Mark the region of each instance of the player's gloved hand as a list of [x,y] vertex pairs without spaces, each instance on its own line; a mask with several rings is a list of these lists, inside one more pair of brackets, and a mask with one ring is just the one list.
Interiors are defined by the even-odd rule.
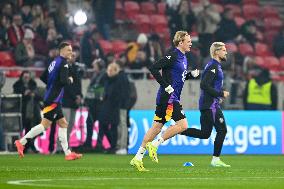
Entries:
[[73,77],[68,77],[68,78],[70,82],[71,85],[73,82]]
[[200,70],[196,69],[190,72],[193,77],[198,77],[199,75],[199,71]]
[[168,94],[172,94],[170,93],[174,92],[174,90],[171,85],[170,85],[166,87],[165,90]]

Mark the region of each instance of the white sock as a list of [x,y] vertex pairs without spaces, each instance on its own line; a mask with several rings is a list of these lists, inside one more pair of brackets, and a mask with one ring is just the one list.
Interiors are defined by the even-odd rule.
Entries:
[[153,141],[152,140],[152,145],[156,147],[160,147],[158,146],[165,141],[164,140],[162,137],[159,137],[159,138]]
[[30,130],[21,140],[20,138],[20,142],[23,146],[24,145],[27,143],[27,139],[32,139],[43,132],[44,132],[45,129],[43,125],[39,124],[40,125],[37,125]]
[[71,153],[71,152],[69,148],[68,148],[67,133],[67,128],[63,128],[59,127],[58,133],[58,137],[61,144],[63,150],[66,156],[67,155]]
[[142,160],[146,151],[146,148],[140,147],[139,150],[138,149],[136,156],[135,154],[136,159],[140,160],[138,161],[142,161]]
[[220,157],[213,156],[212,158],[212,162],[213,160],[214,162],[220,160]]

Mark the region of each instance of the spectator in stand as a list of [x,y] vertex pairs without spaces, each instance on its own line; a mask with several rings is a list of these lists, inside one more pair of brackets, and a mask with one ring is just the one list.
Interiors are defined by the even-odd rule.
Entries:
[[46,41],[48,46],[49,47],[55,44],[56,45],[58,45],[63,39],[62,35],[57,33],[56,29],[54,28],[48,28],[47,33]]
[[34,34],[31,29],[27,29],[25,32],[23,41],[19,43],[18,44],[15,49],[15,58],[17,65],[26,67],[28,66],[32,66],[34,65],[35,51],[33,44]]
[[184,30],[189,32],[193,31],[192,30],[193,25],[196,23],[196,18],[190,6],[190,5],[189,1],[185,0],[182,0],[180,3],[178,10],[178,18],[177,31],[180,30]]
[[67,40],[72,38],[72,32],[71,32],[69,27],[68,20],[66,17],[67,13],[68,13],[67,10],[68,3],[67,0],[62,0],[64,1],[54,1],[55,5],[55,11],[50,13],[50,16],[52,16],[54,20],[56,28],[58,32],[58,33],[62,34],[64,40]]
[[237,37],[237,41],[241,42],[245,42],[250,43],[253,47],[254,45],[257,41],[257,30],[256,26],[255,21],[251,20],[250,21],[246,21],[241,27],[240,31],[240,35]]
[[[25,129],[25,133],[28,133],[34,125],[40,123],[41,116],[40,115],[40,108],[39,103],[42,99],[40,95],[38,95],[37,90],[37,85],[35,81],[32,77],[30,72],[28,71],[23,71],[19,79],[20,80],[17,80],[13,86],[14,92],[14,93],[23,95],[22,102],[22,115],[23,125]],[[34,145],[34,139],[31,140],[26,144],[25,152],[30,148],[31,148],[33,152],[37,153],[37,151]]]
[[36,54],[40,54],[46,56],[47,56],[49,48],[48,45],[48,43],[45,38],[45,34],[46,32],[44,26],[41,22],[41,21],[40,17],[34,17],[31,24],[31,28],[33,29],[35,37],[34,36],[33,42],[36,53]]
[[173,38],[173,36],[176,32],[177,31],[183,30],[191,32],[192,30],[193,25],[196,23],[196,18],[191,8],[189,1],[185,0],[179,0],[177,1],[167,1],[167,10],[166,12],[169,18],[169,26],[171,31],[171,35]]
[[39,18],[40,22],[40,25],[43,25],[44,23],[44,13],[41,6],[38,4],[34,4],[32,7],[31,13],[32,13],[33,18]]
[[[142,33],[140,33],[137,38],[137,40],[136,42],[132,42],[128,44],[128,47],[126,51],[127,62],[127,66],[131,69],[137,69],[142,70],[140,69],[146,68],[147,65],[151,63],[150,60],[150,58],[147,54],[148,38],[146,34]],[[143,76],[143,74],[142,74],[135,73],[130,75],[135,79],[141,79]]]
[[198,14],[197,19],[197,30],[199,34],[199,39],[201,56],[203,57],[207,57],[209,52],[210,52],[209,49],[214,39],[214,35],[217,29],[219,23],[221,19],[220,15],[216,9],[215,5],[210,4],[209,1],[205,0],[202,3],[201,10]]
[[3,51],[5,50],[9,50],[9,44],[7,43],[8,39],[8,37],[7,33],[8,29],[10,26],[10,21],[7,16],[3,15],[1,16],[0,31],[0,50]]
[[8,29],[8,38],[10,43],[12,47],[16,47],[22,40],[24,36],[24,30],[22,26],[22,18],[20,14],[16,14],[14,15],[13,16],[13,20],[12,24]]
[[15,51],[15,55],[16,63],[21,66],[27,67],[29,66],[44,67],[44,65],[43,61],[44,61],[43,57],[35,53],[35,49],[33,44],[34,34],[32,30],[30,29],[26,29],[25,32],[23,41],[19,43],[16,47]]
[[99,115],[99,121],[100,127],[99,131],[97,144],[98,146],[102,146],[102,140],[104,135],[106,135],[111,145],[111,148],[107,150],[111,153],[114,153],[116,149],[117,139],[117,129],[119,122],[119,111],[122,97],[121,88],[122,87],[120,82],[119,75],[118,75],[120,70],[119,65],[115,63],[112,63],[108,65],[107,70],[107,75],[108,77],[105,83],[104,92],[104,98],[102,107],[101,111]]
[[284,33],[283,29],[279,31],[278,35],[274,38],[273,43],[273,50],[276,56],[279,57],[283,56],[284,54]]
[[93,8],[95,16],[97,28],[98,30],[105,40],[110,40],[111,36],[110,35],[110,27],[115,19],[114,15],[115,11],[115,0],[93,0],[92,3]]
[[120,102],[121,100],[119,111],[119,123],[117,129],[117,141],[116,154],[123,155],[127,154],[128,150],[128,122],[130,106],[130,102],[131,98],[130,93],[131,93],[130,88],[130,82],[127,75],[124,70],[124,67],[123,62],[118,61],[115,63],[119,64],[120,68],[118,75],[119,80],[121,88],[121,97]]
[[271,80],[269,71],[265,69],[260,69],[259,74],[258,74],[253,78],[248,81],[245,88],[243,98],[244,106],[245,110],[276,110],[277,108],[277,103],[278,99],[277,88],[272,82]]
[[[103,103],[104,89],[104,84],[107,77],[106,72],[106,66],[104,60],[100,59],[95,59],[92,64],[93,68],[93,75],[90,81],[85,99],[85,103],[88,108],[89,112],[87,119],[87,136],[84,145],[85,150],[88,150],[92,148],[93,124],[98,120],[98,116],[101,112]],[[102,151],[102,146],[97,145],[96,148],[97,151]]]
[[48,55],[46,60],[45,63],[45,67],[47,68],[52,60],[54,60],[55,57],[59,55],[59,53],[57,49],[58,45],[59,44],[50,44],[49,47]]
[[149,41],[146,46],[146,55],[152,64],[154,61],[159,59],[163,56],[165,51],[162,45],[161,44],[160,38],[158,34],[154,33],[155,34],[151,34],[149,38]]
[[239,30],[234,20],[234,16],[232,10],[230,9],[225,9],[222,15],[222,18],[219,24],[219,27],[217,31],[216,32],[216,41],[221,41],[225,42],[232,41],[238,36],[239,32]]
[[93,29],[92,31],[86,31],[83,35],[80,42],[81,52],[80,54],[81,58],[81,62],[85,64],[86,66],[90,68],[92,65],[93,60],[101,58],[102,59],[104,59],[104,54],[100,45],[98,42],[100,35],[97,29]]
[[176,31],[178,31],[177,26],[178,20],[177,22],[178,14],[178,10],[181,0],[167,0],[166,3],[166,13],[168,17],[169,28],[171,33],[171,37],[172,39]]
[[4,15],[7,16],[10,21],[12,21],[14,13],[13,8],[13,4],[11,3],[5,3],[3,7],[1,12],[3,16]]
[[31,7],[28,5],[23,5],[21,8],[21,15],[23,20],[23,24],[31,24],[32,20],[33,20],[33,16],[31,12]]

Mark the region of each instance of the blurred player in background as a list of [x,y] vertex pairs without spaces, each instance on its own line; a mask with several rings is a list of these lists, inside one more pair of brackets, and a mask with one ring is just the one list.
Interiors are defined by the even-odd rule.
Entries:
[[58,133],[62,148],[65,154],[65,160],[75,160],[81,158],[83,154],[78,154],[74,152],[71,152],[68,146],[67,134],[67,130],[68,124],[62,112],[62,100],[64,93],[64,86],[69,85],[73,83],[73,78],[69,76],[69,68],[70,66],[67,61],[71,59],[73,54],[72,50],[72,46],[66,42],[62,42],[59,46],[59,52],[60,56],[57,56],[50,64],[48,68],[41,77],[41,80],[47,85],[44,100],[43,117],[40,124],[32,128],[24,137],[19,140],[16,140],[15,143],[18,153],[21,158],[24,157],[24,152],[23,154],[24,147],[27,142],[43,132],[51,126],[53,120],[56,120],[58,125],[60,126]]
[[222,102],[223,98],[227,98],[229,96],[229,92],[223,90],[223,81],[224,77],[221,65],[221,62],[226,60],[227,51],[224,43],[220,42],[214,42],[210,48],[210,54],[212,59],[206,65],[203,73],[201,79],[200,88],[201,86],[201,93],[199,101],[199,108],[201,113],[200,120],[201,126],[201,130],[193,128],[189,128],[180,134],[196,138],[204,139],[208,139],[210,136],[214,125],[217,133],[214,144],[214,151],[212,160],[211,165],[215,167],[231,167],[220,160],[220,156],[223,144],[227,131],[225,120],[224,116],[220,107],[220,103]]
[[[150,157],[154,162],[158,163],[157,152],[158,147],[163,141],[168,139],[184,131],[188,128],[188,124],[180,103],[180,97],[184,82],[190,75],[197,77],[199,74],[199,70],[195,70],[188,73],[188,63],[185,54],[187,52],[189,52],[192,44],[190,35],[184,31],[178,31],[175,35],[173,41],[175,48],[168,52],[163,58],[159,60],[155,63],[149,68],[152,74],[160,85],[156,100],[156,108],[153,126],[149,129],[144,137],[142,144],[134,158],[130,162],[130,164],[138,169],[138,171],[149,171],[144,168],[142,160],[147,148]],[[172,118],[176,123],[176,124],[168,128],[161,137],[153,141],[156,136],[161,132],[162,126]],[[161,75],[160,70],[163,70]]]

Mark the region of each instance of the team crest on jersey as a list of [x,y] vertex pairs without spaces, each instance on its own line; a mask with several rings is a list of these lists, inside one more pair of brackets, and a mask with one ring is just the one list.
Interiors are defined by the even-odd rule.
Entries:
[[223,120],[225,119],[221,118],[219,119],[220,123],[223,123],[225,121]]
[[211,72],[215,73],[215,69],[212,69]]
[[68,68],[68,67],[67,63],[66,65],[63,66],[67,68]]
[[172,57],[170,56],[166,56],[167,59],[170,59]]

